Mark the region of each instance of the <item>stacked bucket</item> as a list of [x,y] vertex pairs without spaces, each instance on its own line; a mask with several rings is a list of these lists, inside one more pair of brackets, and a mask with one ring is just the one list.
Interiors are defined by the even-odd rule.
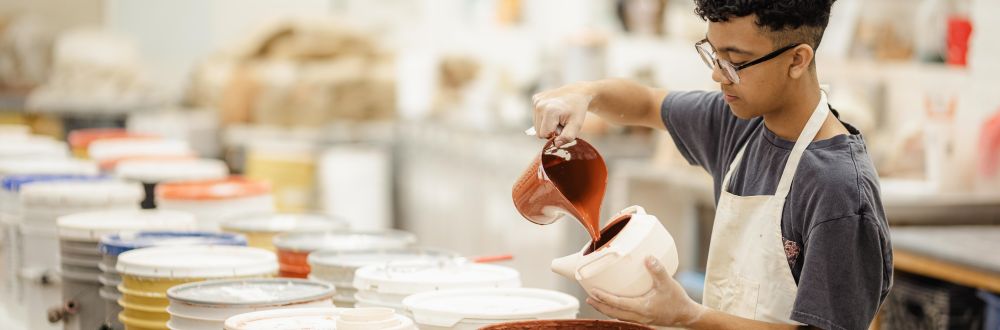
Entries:
[[48,311],[62,308],[62,292],[60,283],[56,279],[60,269],[59,252],[59,238],[57,230],[57,218],[65,215],[94,210],[137,209],[141,194],[141,186],[112,181],[89,182],[85,181],[34,183],[26,186],[21,191],[21,210],[22,217],[17,234],[20,254],[20,271],[24,302],[26,323],[30,329],[54,329],[60,326],[51,322],[53,316]]
[[318,282],[296,279],[276,278],[278,279],[260,279],[205,281],[186,284],[173,287],[167,293],[170,303],[167,310],[170,315],[169,328],[180,330],[215,330],[223,328],[225,320],[233,316],[245,313],[267,310],[290,308],[325,307],[332,307],[331,299],[335,290],[332,286]]
[[112,329],[122,329],[123,327],[118,318],[122,310],[117,301],[123,297],[117,287],[122,284],[122,278],[116,269],[118,256],[128,251],[155,246],[211,245],[246,246],[246,240],[240,235],[205,232],[152,232],[126,233],[102,237],[99,247],[102,255],[102,262],[100,266],[102,273],[99,279],[102,285],[100,296],[105,301],[106,309],[104,318],[110,324]]
[[270,251],[249,247],[212,245],[214,246],[162,246],[137,249],[123,253],[118,257],[116,269],[123,279],[118,288],[122,295],[119,304],[124,308],[118,319],[130,330],[165,330],[169,320],[167,290],[178,285],[207,280],[270,277],[277,273],[278,267],[275,255]]
[[457,253],[443,250],[419,248],[402,248],[398,249],[351,251],[324,250],[311,253],[308,258],[308,262],[311,269],[308,278],[314,280],[329,283],[336,287],[336,293],[333,303],[339,307],[355,307],[356,300],[354,296],[357,292],[353,285],[354,277],[356,270],[362,267],[372,265],[385,265],[401,263],[424,262],[446,262],[459,258]]
[[416,237],[411,233],[394,230],[362,232],[354,231],[339,231],[316,233],[310,233],[288,234],[277,236],[274,241],[277,251],[282,277],[301,278],[307,278],[310,272],[310,267],[307,260],[309,253],[320,250],[343,251],[352,251],[378,249],[390,249],[410,247],[416,243]]
[[105,235],[142,230],[192,230],[197,223],[192,215],[180,212],[123,210],[121,211],[100,211],[72,214],[58,219],[60,242],[60,261],[61,265],[63,308],[50,310],[50,320],[64,320],[67,329],[96,329],[108,324],[106,317],[106,305],[100,300],[101,279],[102,273],[100,265],[103,261],[98,245],[99,240]]
[[222,231],[242,234],[246,236],[249,246],[275,251],[274,238],[280,234],[293,233],[316,233],[347,229],[348,222],[333,216],[316,213],[276,213],[266,212],[264,213],[255,213],[236,216],[231,218],[222,224]]

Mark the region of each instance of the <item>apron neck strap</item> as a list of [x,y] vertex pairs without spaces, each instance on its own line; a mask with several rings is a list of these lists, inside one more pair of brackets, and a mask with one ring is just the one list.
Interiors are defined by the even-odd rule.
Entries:
[[[791,184],[804,151],[817,135],[829,113],[829,107],[825,91],[820,91],[820,100],[796,141],[787,161],[784,168],[775,193],[775,197],[785,198],[790,190]],[[728,191],[729,182],[732,174],[742,160],[748,143],[744,143],[740,150],[734,159],[724,177],[721,188]]]

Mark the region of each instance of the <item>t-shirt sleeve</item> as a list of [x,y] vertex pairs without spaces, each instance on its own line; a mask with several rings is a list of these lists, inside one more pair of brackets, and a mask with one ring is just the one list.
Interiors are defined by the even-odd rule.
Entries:
[[803,265],[798,284],[798,293],[790,319],[824,329],[868,329],[889,289],[891,270],[887,270],[887,261],[885,257],[890,252],[886,234],[877,225],[873,218],[863,215],[853,215],[848,217],[825,221],[814,226],[804,243]]
[[726,146],[735,145],[737,136],[734,131],[734,125],[737,119],[730,111],[723,99],[720,92],[696,91],[671,91],[661,104],[661,117],[672,139],[682,155],[690,164],[702,167],[714,174],[720,170],[720,163],[725,159],[724,155],[734,149]]

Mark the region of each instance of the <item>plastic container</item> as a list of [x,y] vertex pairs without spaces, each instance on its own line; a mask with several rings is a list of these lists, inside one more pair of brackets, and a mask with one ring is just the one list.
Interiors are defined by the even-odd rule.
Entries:
[[[94,160],[99,163],[112,164],[118,160],[131,158],[148,157],[194,157],[196,155],[187,142],[179,140],[173,140],[142,138],[119,138],[115,139],[94,140],[88,147],[88,152],[89,158]],[[111,166],[104,169],[112,170]]]
[[393,215],[392,152],[390,147],[375,145],[347,144],[335,146],[324,150],[319,159],[318,173],[317,178],[320,191],[320,206],[322,210],[335,213],[345,217],[351,222],[351,228],[355,230],[383,230],[392,228]]
[[119,255],[115,269],[121,274],[122,282],[117,289],[123,294],[119,302],[123,309],[118,318],[126,328],[165,329],[169,316],[166,309],[169,302],[166,294],[167,290],[176,285],[213,279],[230,279],[273,276],[277,271],[277,264],[274,254],[268,251],[250,247],[228,246],[159,246],[128,251]]
[[401,263],[379,266],[366,266],[357,270],[354,280],[354,286],[358,291],[355,296],[357,307],[383,307],[392,308],[404,314],[403,299],[410,295],[423,292],[454,289],[502,288],[519,288],[521,284],[519,272],[509,267],[451,261],[453,262],[419,262]]
[[[22,304],[26,309],[25,314],[29,329],[45,329],[62,328],[61,324],[48,323],[48,311],[51,307],[62,307],[62,284],[56,280],[60,271],[60,262],[59,237],[57,227],[57,219],[62,216],[81,212],[101,210],[136,210],[141,196],[141,189],[138,185],[115,181],[50,181],[29,184],[21,188],[21,204],[22,222],[18,224],[19,262],[20,271],[19,276]],[[82,261],[78,264],[89,264],[89,261]]]
[[279,234],[289,233],[324,232],[338,230],[346,230],[348,225],[346,221],[330,215],[315,213],[260,213],[236,216],[224,222],[221,226],[223,231],[244,234],[247,238],[250,246],[275,251],[273,240]]
[[580,319],[576,320],[543,320],[529,321],[511,322],[491,325],[481,328],[484,330],[585,330],[589,329],[612,330],[652,330],[653,328],[639,324],[627,322],[610,320],[595,320]]
[[205,230],[218,231],[225,220],[239,215],[274,211],[274,204],[269,185],[261,182],[233,176],[225,179],[214,180],[184,181],[161,183],[156,187],[156,203],[159,208],[185,211],[195,214],[199,221],[201,229]]
[[[21,222],[20,207],[20,191],[23,186],[37,182],[56,181],[89,180],[102,179],[98,177],[78,175],[28,175],[21,174],[5,176],[0,182],[1,187],[0,194],[0,243],[0,284],[0,306],[8,315],[13,314],[17,317],[23,316],[24,312],[19,311],[22,305],[20,302],[22,291],[18,275],[20,268],[19,264],[20,248],[18,228]],[[96,172],[96,165],[93,171]]]
[[226,319],[232,316],[257,311],[279,309],[313,307],[331,307],[334,287],[326,283],[296,279],[247,279],[197,282],[176,286],[168,290],[167,294],[170,304],[167,310],[170,315],[170,320],[167,325],[169,329],[182,330],[216,330],[222,328]]
[[79,158],[88,158],[88,149],[91,143],[98,140],[128,138],[142,138],[153,139],[157,138],[155,135],[130,132],[124,129],[118,128],[90,128],[74,130],[68,134],[67,139],[74,155]]
[[461,257],[458,253],[446,250],[419,248],[410,248],[352,251],[322,250],[311,253],[307,259],[311,269],[309,279],[330,283],[336,286],[337,292],[334,298],[334,303],[339,307],[353,307],[356,302],[354,295],[358,292],[353,286],[354,275],[357,269],[371,265],[385,265],[403,262],[444,262]]
[[122,253],[136,249],[154,246],[210,245],[246,246],[246,240],[242,235],[223,233],[201,232],[164,232],[150,232],[128,233],[104,236],[99,245],[103,260],[99,266],[103,274],[98,278],[102,285],[100,293],[101,298],[105,300],[106,310],[105,319],[112,325],[112,329],[123,329],[122,325],[118,320],[118,314],[123,311],[117,301],[122,297],[117,287],[121,284],[122,279],[116,268],[118,256]]
[[58,219],[60,242],[61,275],[63,279],[62,302],[75,307],[75,312],[62,321],[65,323],[64,329],[97,329],[104,325],[110,325],[106,317],[106,306],[100,296],[101,283],[100,278],[102,274],[99,264],[104,260],[97,245],[102,236],[125,232],[144,230],[190,230],[195,228],[196,222],[193,215],[176,211],[154,211],[120,210],[118,211],[100,211],[80,213],[64,216]]
[[224,328],[226,330],[315,329],[362,330],[417,330],[412,320],[404,316],[392,313],[384,309],[369,309],[365,308],[351,309],[321,308],[296,308],[256,312],[237,315],[226,320]]
[[308,143],[270,141],[252,143],[249,147],[246,158],[246,177],[271,183],[275,197],[276,209],[282,212],[301,212],[315,208],[316,156],[316,149]]
[[115,168],[115,175],[122,179],[141,182],[145,190],[145,198],[142,203],[142,207],[148,209],[155,208],[155,188],[157,183],[171,181],[212,180],[225,179],[230,173],[224,161],[212,159],[177,159],[169,160],[136,159],[119,161]]
[[17,141],[17,143],[0,143],[0,159],[12,159],[16,158],[27,159],[57,159],[69,157],[69,150],[67,144],[48,137],[36,135],[29,135],[28,137]]
[[319,250],[350,251],[377,249],[387,249],[409,247],[416,243],[416,236],[411,233],[395,230],[387,230],[385,231],[366,232],[354,231],[340,231],[317,233],[286,234],[275,237],[274,242],[278,252],[278,259],[281,266],[281,276],[286,277],[305,278],[309,275],[310,269],[307,261],[309,253]]
[[512,321],[558,319],[575,319],[579,309],[579,301],[574,297],[564,293],[550,290],[523,288],[490,288],[492,289],[447,290],[414,294],[404,299],[403,304],[422,330],[445,329],[475,330],[488,325]]

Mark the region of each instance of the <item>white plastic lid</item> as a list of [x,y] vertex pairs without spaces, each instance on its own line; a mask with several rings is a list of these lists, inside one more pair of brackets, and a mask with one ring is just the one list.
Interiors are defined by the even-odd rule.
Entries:
[[160,246],[132,250],[119,255],[116,268],[119,273],[136,276],[159,278],[207,278],[234,277],[272,274],[277,272],[278,266],[275,253],[257,248],[237,246]]
[[99,172],[98,166],[95,162],[64,158],[49,158],[47,159],[12,159],[0,160],[0,176],[30,174],[74,175],[97,175]]
[[263,305],[282,305],[322,299],[331,299],[335,290],[332,285],[309,280],[282,278],[270,279],[225,280],[195,282],[172,287],[167,292],[168,299],[174,300],[193,305],[230,306]]
[[413,248],[387,249],[352,251],[333,251],[322,250],[311,253],[308,258],[308,263],[313,267],[319,266],[353,268],[358,268],[370,265],[375,265],[384,264],[392,262],[417,262],[422,261],[426,262],[441,261],[461,257],[458,253],[445,250],[411,247]]
[[521,283],[519,272],[512,268],[502,266],[459,262],[428,263],[424,262],[408,262],[399,264],[365,266],[356,271],[353,283],[356,289],[379,293],[403,295],[429,291],[451,289],[493,288],[509,288],[520,287]]
[[69,156],[69,147],[65,142],[57,141],[49,137],[33,135],[31,135],[26,138],[16,141],[16,143],[0,143],[0,158],[15,157],[29,157],[64,158]]
[[237,216],[223,223],[221,227],[225,230],[244,232],[283,233],[290,232],[321,232],[347,229],[348,223],[344,220],[334,216],[316,213],[258,213]]
[[338,231],[318,233],[301,233],[280,235],[274,239],[274,245],[279,249],[283,250],[312,252],[318,250],[339,250],[343,251],[358,250],[399,248],[410,246],[416,243],[416,236],[408,232],[396,230],[387,230],[383,231]]
[[293,308],[291,309],[280,309],[254,312],[236,315],[227,319],[224,324],[224,330],[264,330],[281,329],[285,330],[302,329],[336,329],[336,322],[342,310],[335,308]]
[[[375,327],[366,326],[363,321],[353,321],[346,319],[341,319],[345,313],[363,312],[368,309],[360,308],[356,309],[344,308],[294,308],[290,309],[279,309],[248,313],[233,316],[225,321],[224,330],[263,330],[280,329],[284,330],[327,329],[347,330],[364,329],[397,330],[403,330],[416,329],[412,320],[404,316],[396,314],[391,315],[396,326],[386,326],[382,325]],[[356,320],[364,318],[360,315],[355,315]]]
[[120,139],[106,139],[94,141],[88,148],[88,154],[90,158],[99,161],[124,158],[127,157],[158,156],[180,156],[193,155],[194,151],[186,141],[176,140],[137,138],[124,138]]
[[196,228],[197,222],[194,215],[185,212],[166,210],[112,210],[108,211],[102,211],[78,213],[61,217],[57,220],[60,238],[98,242],[102,236],[127,232],[154,230],[192,230]]
[[165,160],[136,159],[119,162],[115,168],[115,175],[123,179],[135,180],[148,183],[153,183],[174,180],[192,180],[221,179],[227,177],[230,172],[224,161],[213,159],[187,159]]
[[579,309],[579,302],[575,297],[556,291],[528,288],[491,288],[483,289],[445,290],[420,293],[409,296],[403,300],[403,304],[414,317],[418,324],[445,327],[452,327],[463,320],[470,319],[499,321],[564,318],[569,314],[576,314]]
[[24,205],[65,207],[80,206],[117,206],[134,204],[136,208],[143,197],[144,191],[141,185],[137,183],[129,183],[117,181],[50,181],[34,183],[23,187],[21,191],[21,198]]

